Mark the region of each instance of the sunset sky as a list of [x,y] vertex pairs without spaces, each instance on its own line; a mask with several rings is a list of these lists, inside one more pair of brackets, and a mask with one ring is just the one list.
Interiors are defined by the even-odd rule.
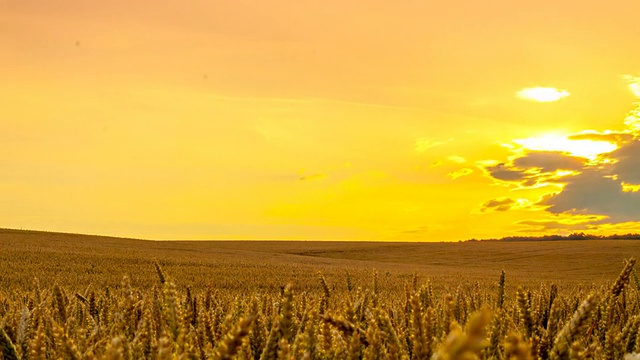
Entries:
[[220,0],[162,1],[0,0],[0,227],[111,235],[155,239],[294,239],[431,241],[580,232],[599,234],[640,232],[640,1],[475,1],[394,1]]

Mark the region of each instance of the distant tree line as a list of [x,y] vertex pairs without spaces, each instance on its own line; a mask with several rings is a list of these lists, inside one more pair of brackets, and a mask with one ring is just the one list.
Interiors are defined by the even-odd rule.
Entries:
[[636,233],[607,235],[601,235],[589,234],[582,232],[578,232],[567,235],[554,235],[532,236],[509,236],[500,238],[478,239],[473,238],[466,241],[549,241],[572,240],[640,240],[640,234]]

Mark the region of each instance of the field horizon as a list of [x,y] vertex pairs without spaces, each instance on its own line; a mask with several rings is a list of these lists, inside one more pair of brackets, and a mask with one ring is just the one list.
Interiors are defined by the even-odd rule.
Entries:
[[[415,273],[428,278],[462,277],[471,280],[497,278],[502,270],[520,282],[554,281],[559,283],[596,284],[615,278],[624,259],[640,256],[640,241],[626,240],[507,241],[428,242],[322,241],[211,240],[207,241],[151,240],[30,230],[0,229],[0,267],[18,266],[25,269],[22,274],[40,273],[43,280],[50,280],[65,283],[72,277],[76,283],[86,286],[90,280],[103,281],[99,274],[121,274],[111,279],[112,284],[126,275],[135,279],[135,273],[153,273],[152,263],[157,260],[169,270],[188,267],[200,270],[201,274],[196,271],[186,286],[204,286],[203,275],[213,268],[231,272],[235,271],[256,274],[273,266],[278,269],[296,268],[300,271],[287,270],[276,276],[278,283],[287,283],[287,274],[293,279],[313,277],[318,270],[337,280],[346,271],[369,273],[376,270],[393,278],[403,279]],[[91,273],[98,265],[103,268],[92,277],[62,276],[80,271]],[[20,274],[20,283],[25,285],[34,280]]]

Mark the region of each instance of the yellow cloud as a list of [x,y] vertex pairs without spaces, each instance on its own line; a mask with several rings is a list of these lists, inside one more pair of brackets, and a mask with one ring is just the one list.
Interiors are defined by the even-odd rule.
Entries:
[[418,139],[417,139],[414,146],[416,152],[422,153],[429,149],[442,145],[448,142],[452,141],[452,138],[447,141],[436,141],[423,137]]
[[462,156],[450,155],[452,156],[448,156],[447,159],[448,160],[454,163],[461,164],[466,163],[467,160],[463,157]]
[[640,190],[640,184],[631,184],[623,182],[622,183],[622,191],[625,192],[639,192]]
[[[635,133],[640,132],[640,106],[636,102],[636,106],[630,112],[625,119],[624,122],[628,129]],[[634,96],[640,98],[640,77],[633,76],[629,75],[624,75],[623,79],[627,81],[630,90]]]
[[472,214],[475,214],[491,212],[503,212],[511,210],[522,210],[530,208],[534,205],[529,199],[524,198],[520,198],[514,199],[506,197],[499,197],[484,202],[480,207],[472,211]]
[[448,176],[452,179],[454,180],[461,177],[469,175],[473,173],[473,170],[468,168],[462,168],[464,169],[457,170],[449,173]]
[[569,96],[571,94],[565,90],[561,90],[551,87],[534,87],[532,88],[525,88],[517,92],[516,96],[522,99],[527,100],[539,102],[554,102]]

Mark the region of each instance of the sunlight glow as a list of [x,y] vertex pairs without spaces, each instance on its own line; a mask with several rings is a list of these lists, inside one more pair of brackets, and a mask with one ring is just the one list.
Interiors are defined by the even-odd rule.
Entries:
[[634,95],[635,96],[640,98],[640,77],[638,77],[630,75],[624,75],[622,78],[628,82],[628,86],[630,90]]
[[606,141],[582,140],[570,140],[565,136],[553,134],[548,134],[540,136],[524,139],[514,140],[514,142],[529,150],[540,151],[557,151],[567,153],[573,156],[587,158],[591,160],[595,159],[598,155],[608,153],[617,149],[617,145]]
[[640,185],[638,184],[631,184],[623,182],[622,183],[622,191],[625,192],[639,192],[640,190]]
[[635,133],[636,133],[640,132],[640,105],[637,105],[636,108],[632,109],[627,116],[624,121],[625,126],[631,131]]
[[540,102],[554,102],[569,96],[571,94],[565,90],[561,90],[551,87],[534,87],[532,88],[525,88],[521,90],[516,93],[517,97],[522,99]]
[[566,170],[559,170],[554,173],[554,177],[559,178],[570,176],[574,176],[579,174],[581,172],[576,171]]
[[[624,122],[627,128],[634,133],[640,132],[640,103],[635,103],[635,108],[631,110],[625,119]],[[640,77],[637,77],[629,75],[622,76],[628,83],[629,90],[632,92],[635,97],[640,98]]]

